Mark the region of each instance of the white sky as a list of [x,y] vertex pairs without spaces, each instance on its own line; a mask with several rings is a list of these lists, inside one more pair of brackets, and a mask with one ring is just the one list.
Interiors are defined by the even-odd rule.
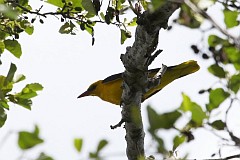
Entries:
[[[110,143],[104,150],[104,154],[114,160],[127,159],[124,157],[126,145],[124,137],[126,131],[122,128],[111,130],[109,126],[117,123],[121,117],[121,110],[119,107],[103,101],[96,97],[90,97],[79,99],[76,98],[79,94],[86,90],[91,83],[104,78],[112,74],[125,71],[119,57],[125,52],[125,48],[133,43],[134,38],[128,39],[124,45],[120,45],[120,33],[118,27],[103,25],[98,25],[95,29],[95,45],[91,47],[91,36],[84,32],[74,36],[59,34],[60,21],[53,17],[44,20],[45,24],[40,24],[36,21],[34,34],[31,36],[24,34],[20,34],[20,42],[22,45],[23,55],[19,61],[9,53],[5,52],[2,56],[3,65],[0,70],[1,74],[6,75],[10,62],[16,63],[18,68],[17,73],[26,75],[27,79],[16,87],[22,88],[26,83],[37,82],[41,83],[45,88],[33,102],[32,111],[27,110],[21,107],[15,105],[11,105],[6,124],[0,130],[0,141],[10,131],[16,132],[22,130],[32,131],[36,123],[40,128],[40,136],[45,140],[44,144],[38,146],[25,154],[28,157],[33,157],[39,152],[43,151],[58,160],[67,160],[86,159],[88,151],[94,151],[99,140],[103,138],[107,139]],[[183,27],[177,26],[170,32],[161,30],[159,40],[159,48],[164,50],[158,58],[152,64],[151,68],[160,67],[162,63],[169,66],[178,64],[191,59],[197,60],[202,69],[196,73],[178,80],[169,85],[160,92],[142,104],[144,125],[147,126],[146,105],[151,104],[157,111],[161,113],[169,111],[179,106],[181,102],[181,92],[185,92],[195,101],[202,105],[206,104],[208,100],[207,95],[198,95],[198,91],[203,88],[208,88],[216,80],[206,72],[206,68],[210,63],[203,62],[200,58],[194,55],[190,49],[190,44],[198,42],[201,34],[193,30],[191,31]],[[183,156],[186,152],[191,151],[190,158],[208,158],[212,153],[217,151],[219,142],[213,135],[202,130],[196,133],[196,140],[179,149],[178,155]],[[17,147],[17,133],[12,133],[0,150],[0,160],[15,160],[21,155],[21,151]],[[79,155],[74,149],[73,144],[73,139],[79,137],[84,138],[83,153]],[[148,147],[151,143],[150,136],[146,136],[145,143]],[[168,140],[168,135],[173,133],[163,132]],[[146,156],[152,154],[146,152]]]

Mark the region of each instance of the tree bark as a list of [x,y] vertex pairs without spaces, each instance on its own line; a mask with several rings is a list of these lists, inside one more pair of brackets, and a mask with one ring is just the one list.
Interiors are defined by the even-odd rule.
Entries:
[[132,46],[127,47],[126,53],[121,55],[121,59],[125,68],[125,71],[123,75],[123,83],[122,106],[122,119],[125,123],[126,135],[125,137],[127,142],[126,155],[127,153],[128,160],[138,160],[138,157],[145,156],[144,147],[144,138],[145,134],[143,128],[141,113],[141,100],[143,95],[147,88],[148,81],[148,77],[147,72],[149,63],[147,62],[153,57],[152,53],[156,50],[158,43],[158,38],[160,29],[162,28],[166,29],[169,17],[172,15],[175,10],[179,8],[179,4],[168,1],[158,9],[153,12],[146,11],[140,15],[137,21],[138,25],[136,29],[135,37],[135,41]]

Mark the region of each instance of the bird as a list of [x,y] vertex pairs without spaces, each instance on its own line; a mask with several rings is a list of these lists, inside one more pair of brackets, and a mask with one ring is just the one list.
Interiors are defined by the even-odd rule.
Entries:
[[[100,98],[104,101],[106,101],[116,105],[121,105],[121,98],[123,90],[121,86],[123,81],[122,74],[124,73],[119,73],[110,76],[102,80],[99,80],[91,84],[86,91],[79,95],[77,98],[80,98],[88,96],[96,96]],[[166,71],[161,78],[161,80],[160,84],[150,89],[145,93],[143,94],[142,98],[142,102],[144,101],[155,94],[161,90],[167,85],[173,81],[177,79],[193,73],[199,70],[200,68],[196,61],[192,60],[190,60],[174,66],[169,66]],[[161,69],[159,68],[154,68],[156,69],[152,69],[148,70],[148,77],[151,78]]]

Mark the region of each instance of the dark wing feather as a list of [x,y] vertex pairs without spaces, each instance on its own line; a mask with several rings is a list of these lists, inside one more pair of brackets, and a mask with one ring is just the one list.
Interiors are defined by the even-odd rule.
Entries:
[[122,79],[122,73],[117,73],[119,74],[115,74],[108,77],[103,80],[102,83],[106,83],[114,81],[120,79]]

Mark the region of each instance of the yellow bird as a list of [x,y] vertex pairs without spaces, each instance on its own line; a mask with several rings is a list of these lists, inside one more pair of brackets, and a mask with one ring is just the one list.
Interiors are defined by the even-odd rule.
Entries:
[[[78,96],[78,98],[84,97],[87,96],[97,96],[103,100],[117,105],[120,105],[121,98],[122,92],[123,91],[121,87],[123,81],[122,77],[122,73],[117,73],[119,74],[115,74],[108,77],[103,80],[99,80],[90,85],[88,89],[85,92]],[[189,60],[178,65],[174,66],[167,67],[166,71],[163,75],[161,79],[161,81],[159,85],[151,89],[144,94],[142,98],[142,102],[145,100],[158,92],[167,85],[176,79],[180,78],[187,75],[195,72],[199,70],[199,66],[196,61],[192,60]],[[151,79],[157,72],[158,72],[160,68],[155,68],[157,69],[152,69],[148,71],[148,74]]]

